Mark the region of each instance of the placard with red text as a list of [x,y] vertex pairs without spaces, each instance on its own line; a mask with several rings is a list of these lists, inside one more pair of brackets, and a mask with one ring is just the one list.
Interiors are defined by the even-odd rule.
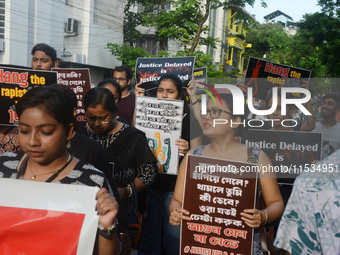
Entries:
[[[311,71],[299,68],[288,66],[267,61],[252,57],[250,57],[248,65],[245,79],[244,83],[247,88],[252,86],[253,97],[264,100],[267,98],[268,92],[270,90],[274,87],[301,87],[304,80],[308,81],[311,75]],[[300,97],[300,95],[295,95],[296,97]]]
[[58,83],[67,86],[73,90],[76,95],[77,99],[77,114],[76,118],[78,122],[85,122],[85,111],[83,105],[83,100],[85,95],[91,88],[90,76],[88,68],[52,68],[52,71],[57,71]]
[[57,73],[49,71],[42,71],[26,69],[11,68],[5,67],[0,67],[0,125],[18,125],[18,118],[15,111],[15,105],[18,100],[31,88],[38,86],[44,86],[53,84],[57,82]]

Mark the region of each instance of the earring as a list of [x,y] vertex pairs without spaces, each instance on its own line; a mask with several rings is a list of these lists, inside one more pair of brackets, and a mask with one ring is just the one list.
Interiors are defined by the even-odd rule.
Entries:
[[69,140],[66,145],[66,147],[68,150],[71,149],[71,142]]

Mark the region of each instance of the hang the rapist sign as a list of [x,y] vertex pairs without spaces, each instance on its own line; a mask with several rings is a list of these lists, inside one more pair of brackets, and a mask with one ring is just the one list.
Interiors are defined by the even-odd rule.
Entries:
[[183,100],[170,100],[147,97],[136,97],[135,127],[145,132],[148,142],[150,148],[158,161],[157,165],[158,167],[158,172],[169,174],[177,174],[179,154],[178,148],[175,144],[176,139],[180,138],[182,126],[183,106]]
[[[289,66],[283,65],[252,57],[250,57],[247,69],[244,83],[247,88],[252,87],[253,97],[260,99],[266,100],[269,91],[274,87],[301,87],[304,80],[308,81],[311,75],[311,71]],[[301,95],[293,95],[299,97]]]
[[79,185],[68,185],[64,184],[32,182],[24,180],[4,179],[0,179],[0,192],[2,195],[0,199],[0,254],[23,254],[27,255],[46,254],[57,254],[88,255],[92,254],[98,225],[98,216],[95,210],[96,202],[95,198],[98,188]]
[[18,118],[15,111],[15,105],[18,100],[30,89],[36,86],[44,86],[53,84],[57,82],[57,73],[48,71],[42,71],[26,69],[22,69],[3,67],[0,66],[0,125],[18,125]]
[[257,175],[256,171],[244,171],[248,168],[255,167],[258,165],[197,156],[193,155],[188,156],[183,204],[183,208],[190,212],[191,221],[182,221],[181,228],[181,237],[180,254],[232,255],[241,254],[248,255],[252,255],[253,229],[245,224],[241,219],[240,213],[245,209],[251,209],[255,207],[255,200],[257,189]]

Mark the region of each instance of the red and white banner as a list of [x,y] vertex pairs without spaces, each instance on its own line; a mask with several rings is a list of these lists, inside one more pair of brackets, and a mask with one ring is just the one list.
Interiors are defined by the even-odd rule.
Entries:
[[60,254],[67,255],[76,254],[80,255],[92,254],[97,228],[99,218],[95,210],[96,202],[95,198],[98,188],[79,185],[71,185],[51,183],[44,183],[10,179],[0,179],[0,254],[23,254],[27,255],[48,254]]

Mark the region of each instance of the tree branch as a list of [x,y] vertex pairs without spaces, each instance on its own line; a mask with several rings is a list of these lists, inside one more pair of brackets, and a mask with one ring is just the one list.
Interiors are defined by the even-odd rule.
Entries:
[[205,7],[205,15],[199,21],[198,26],[194,40],[192,45],[189,51],[190,53],[194,52],[198,44],[200,39],[200,35],[202,31],[202,28],[207,19],[208,19],[210,11],[210,6],[211,0],[206,0]]

